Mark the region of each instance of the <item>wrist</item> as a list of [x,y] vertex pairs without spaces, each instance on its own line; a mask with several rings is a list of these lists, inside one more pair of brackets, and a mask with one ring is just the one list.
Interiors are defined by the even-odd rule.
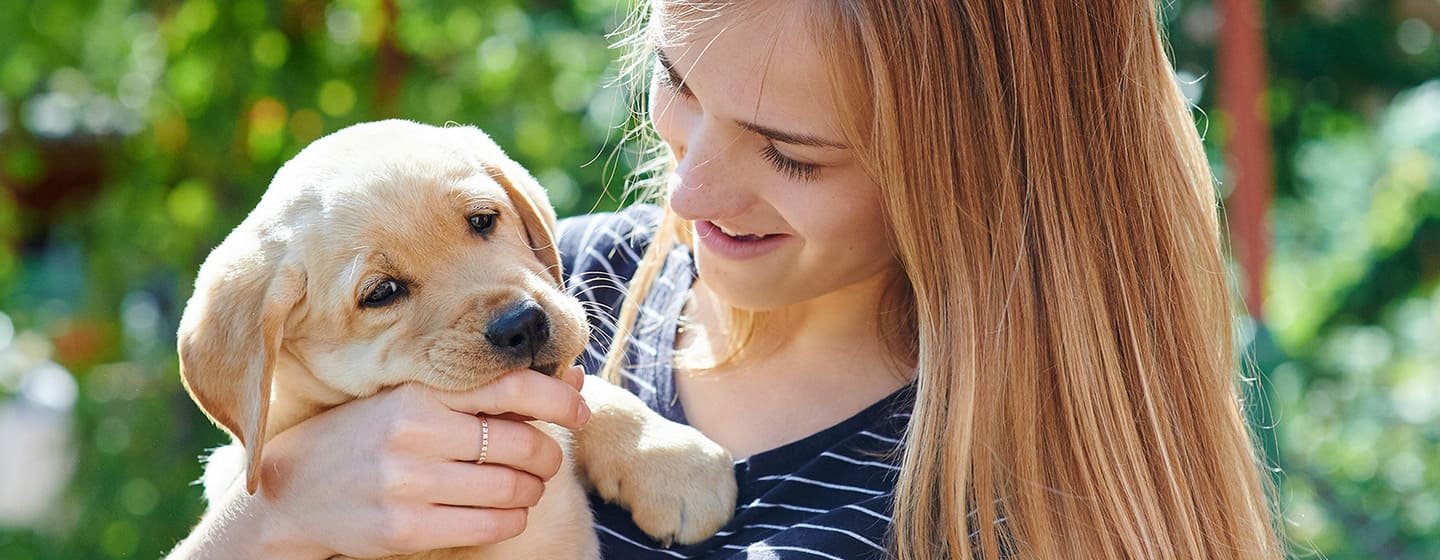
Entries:
[[297,526],[284,517],[263,494],[249,495],[240,487],[221,503],[212,503],[193,532],[173,550],[167,558],[173,560],[196,558],[215,560],[260,558],[291,560],[317,560],[329,558],[335,554],[323,546],[310,540]]
[[335,554],[313,539],[313,535],[307,533],[289,518],[283,514],[263,489],[254,495],[244,495],[240,499],[249,503],[245,510],[246,523],[251,526],[251,534],[256,536],[255,549],[257,557],[271,559],[308,560],[316,559],[321,560],[329,558]]

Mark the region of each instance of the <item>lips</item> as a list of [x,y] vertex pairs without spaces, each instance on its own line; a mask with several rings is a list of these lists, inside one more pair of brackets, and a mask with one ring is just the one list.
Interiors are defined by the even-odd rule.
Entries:
[[743,260],[767,253],[784,243],[789,236],[785,234],[760,234],[731,231],[713,222],[700,220],[695,222],[696,233],[701,245],[717,255],[734,260]]

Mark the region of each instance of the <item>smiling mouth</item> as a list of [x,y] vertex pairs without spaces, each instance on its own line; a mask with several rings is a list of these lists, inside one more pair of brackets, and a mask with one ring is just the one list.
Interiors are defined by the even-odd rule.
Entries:
[[532,365],[531,369],[551,377],[555,377],[560,368],[559,363],[552,363],[548,364],[542,364]]
[[719,224],[712,222],[708,222],[718,231],[730,238],[739,241],[756,241],[771,237],[777,234],[743,234],[731,231]]

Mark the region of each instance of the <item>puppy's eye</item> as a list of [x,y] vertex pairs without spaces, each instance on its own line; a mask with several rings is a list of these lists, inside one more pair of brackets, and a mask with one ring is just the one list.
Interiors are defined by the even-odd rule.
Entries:
[[399,296],[404,293],[404,286],[398,281],[392,279],[389,279],[376,283],[366,295],[361,304],[366,307],[379,307],[387,305],[397,300]]
[[496,219],[496,214],[490,213],[480,213],[469,216],[468,220],[472,230],[477,233],[486,234],[490,232],[494,227]]

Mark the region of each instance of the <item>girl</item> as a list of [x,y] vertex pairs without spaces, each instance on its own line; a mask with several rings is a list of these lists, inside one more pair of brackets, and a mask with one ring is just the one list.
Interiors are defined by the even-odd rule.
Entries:
[[[1190,113],[1175,85],[1150,1],[858,0],[733,1],[654,0],[629,27],[631,43],[652,73],[648,112],[662,146],[663,180],[652,205],[567,221],[560,240],[573,292],[593,305],[595,337],[582,365],[637,392],[663,414],[698,428],[734,454],[741,497],[734,521],[703,543],[670,547],[644,539],[623,511],[595,504],[607,558],[1281,558],[1275,518],[1235,392],[1236,357],[1213,183]],[[267,446],[266,469],[280,469],[288,492],[236,498],[186,540],[191,549],[241,557],[370,556],[500,540],[523,530],[523,504],[559,455],[506,420],[491,419],[491,428],[516,434],[518,452],[499,460],[519,475],[436,478],[436,458],[473,445],[474,431],[449,428],[464,412],[508,412],[574,426],[574,385],[518,371],[508,387],[456,396],[406,387],[338,408],[282,434]],[[464,512],[425,507],[466,495]],[[434,427],[398,440],[393,425]],[[318,444],[338,451],[317,459],[299,451]]]

